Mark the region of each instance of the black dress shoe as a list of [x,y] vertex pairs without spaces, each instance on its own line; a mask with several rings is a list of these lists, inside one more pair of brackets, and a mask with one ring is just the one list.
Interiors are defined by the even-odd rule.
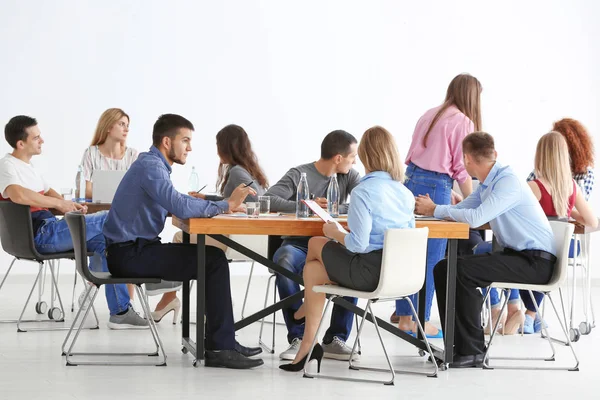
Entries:
[[247,347],[240,344],[236,341],[235,346],[235,350],[241,354],[246,357],[251,357],[259,354],[263,351],[261,347]]
[[469,368],[473,367],[480,368],[483,366],[484,357],[483,353],[475,355],[455,355],[453,358],[453,362],[449,364],[449,368]]
[[235,350],[205,350],[205,367],[217,367],[235,369],[248,369],[260,366],[264,364],[263,360],[261,359],[250,358],[246,357]]

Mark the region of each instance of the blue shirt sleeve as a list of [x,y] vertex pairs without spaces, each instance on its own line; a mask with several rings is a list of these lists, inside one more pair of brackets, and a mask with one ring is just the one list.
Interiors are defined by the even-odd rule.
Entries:
[[173,215],[183,219],[198,217],[211,217],[226,212],[229,204],[225,201],[214,202],[196,198],[178,192],[174,187],[167,172],[157,167],[150,167],[142,178],[141,187],[148,195],[151,198]]
[[348,226],[351,232],[344,238],[345,246],[349,251],[356,253],[364,253],[369,245],[370,233],[372,225],[372,219],[371,210],[365,197],[367,195],[359,190],[354,190],[348,213]]
[[508,176],[498,180],[494,185],[489,196],[477,206],[478,198],[471,199],[474,195],[469,196],[466,200],[455,206],[444,205],[436,206],[434,213],[435,218],[445,219],[449,218],[455,221],[468,223],[473,228],[479,227],[489,222],[513,207],[521,200],[522,192],[519,183],[515,177]]

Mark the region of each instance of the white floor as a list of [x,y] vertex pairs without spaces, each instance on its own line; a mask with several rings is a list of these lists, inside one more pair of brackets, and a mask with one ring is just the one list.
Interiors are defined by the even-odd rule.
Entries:
[[[256,370],[240,371],[200,367],[193,369],[191,355],[182,355],[180,342],[181,326],[171,324],[168,318],[159,324],[159,331],[166,348],[168,367],[104,367],[88,366],[66,367],[60,349],[66,331],[17,333],[15,323],[0,323],[0,399],[105,399],[112,395],[119,399],[206,398],[254,399],[271,398],[299,399],[312,398],[390,398],[464,399],[466,394],[487,399],[525,398],[529,395],[544,398],[599,398],[600,383],[597,364],[600,355],[599,336],[600,326],[575,344],[580,363],[580,372],[554,371],[514,371],[477,369],[440,371],[438,378],[398,374],[395,386],[301,378],[301,373],[287,373],[278,369],[278,353],[286,348],[286,335],[284,326],[277,326],[276,354],[261,354],[266,364]],[[80,349],[92,351],[120,348],[132,351],[150,350],[151,340],[148,331],[110,331],[106,326],[108,315],[103,295],[98,297],[97,306],[101,322],[100,330],[83,332],[80,341]],[[10,276],[0,294],[1,318],[17,318],[33,281],[30,275]],[[549,353],[548,343],[537,335],[499,337],[491,353],[515,355],[526,354],[544,355]],[[386,333],[383,338],[397,368],[405,367],[424,370],[431,367],[411,346]],[[362,364],[386,365],[372,324],[368,325],[364,331]],[[266,277],[256,277],[252,286],[249,308],[257,310],[263,303]],[[322,367],[322,372],[365,377],[363,372],[349,371],[346,363],[326,359]],[[240,312],[246,277],[234,276],[232,280],[236,317]],[[246,345],[257,345],[258,323],[238,332],[238,341]],[[72,282],[72,275],[65,274],[61,279],[60,288],[66,308],[70,309]],[[567,348],[557,346],[557,361],[542,363],[546,365],[572,365],[574,360]],[[382,303],[374,309],[379,316],[387,318],[393,309],[391,303]],[[551,318],[550,327],[555,336],[560,333],[558,322]],[[595,301],[600,297],[600,290],[594,289]],[[67,312],[67,321],[75,315]],[[28,311],[34,316],[32,304]]]

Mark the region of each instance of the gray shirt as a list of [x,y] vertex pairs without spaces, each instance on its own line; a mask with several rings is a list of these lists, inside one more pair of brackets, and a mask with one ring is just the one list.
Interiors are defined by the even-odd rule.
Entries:
[[[292,168],[273,186],[266,193],[267,196],[271,196],[270,203],[270,210],[276,212],[296,212],[296,193],[302,172],[306,173],[310,193],[317,197],[326,197],[330,178],[321,174],[317,169],[314,163],[309,163]],[[348,174],[337,174],[337,178],[339,189],[340,200],[339,213],[347,213],[348,207],[347,200],[353,188],[359,184],[360,180],[360,175],[356,170],[351,169]]]
[[247,195],[245,202],[253,202],[258,201],[258,196],[262,196],[265,192],[265,188],[259,185],[255,178],[253,178],[245,168],[236,165],[230,168],[229,172],[229,176],[226,184],[223,190],[223,195],[226,199],[230,197],[234,189],[238,187],[241,184],[247,184],[253,182],[250,186],[252,188],[257,192],[256,196],[252,195]]

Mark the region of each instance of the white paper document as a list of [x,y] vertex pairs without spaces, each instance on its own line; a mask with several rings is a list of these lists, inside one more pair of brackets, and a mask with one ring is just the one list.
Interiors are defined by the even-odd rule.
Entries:
[[303,200],[304,203],[320,218],[324,221],[327,222],[331,221],[335,223],[339,230],[344,233],[348,233],[343,227],[343,226],[324,210],[313,200]]

